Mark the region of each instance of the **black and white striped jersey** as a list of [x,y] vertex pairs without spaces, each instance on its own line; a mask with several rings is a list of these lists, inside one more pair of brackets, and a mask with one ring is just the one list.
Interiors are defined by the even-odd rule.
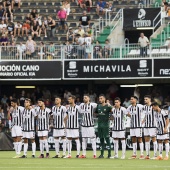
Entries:
[[[156,112],[155,111],[156,115],[157,127],[157,135],[163,135],[164,133],[163,132],[166,124],[166,120],[168,117],[168,113],[164,110],[162,109],[160,113]],[[168,129],[169,131],[169,128]]]
[[22,130],[25,132],[30,132],[35,130],[35,121],[36,113],[34,109],[24,109],[23,114],[23,121]]
[[82,120],[81,125],[84,127],[93,127],[94,125],[94,120],[93,115],[95,110],[97,106],[97,105],[96,103],[92,103],[84,104],[86,103],[81,103],[79,107],[80,107],[80,112],[82,115]]
[[127,113],[130,113],[131,117],[131,128],[141,128],[142,126],[142,119],[143,105],[139,104],[137,104],[134,106],[130,105],[127,109]]
[[18,108],[12,110],[10,114],[11,116],[11,125],[14,126],[14,125],[18,126],[22,126],[23,120],[23,115],[24,107],[20,106],[16,107]]
[[41,107],[37,108],[38,123],[38,131],[48,131],[49,129],[49,119],[51,114],[51,110],[48,108],[44,108],[46,109],[42,110],[39,108]]
[[125,120],[125,116],[127,113],[127,112],[126,108],[122,107],[118,108],[113,108],[112,111],[112,115],[114,119],[113,122],[113,126],[112,130],[115,131],[121,131],[125,130],[125,125],[124,127]]
[[150,106],[144,105],[143,110],[143,112],[145,116],[145,127],[148,128],[155,128],[156,126],[156,115],[153,109],[152,110],[152,106]]
[[67,129],[79,129],[78,115],[79,115],[80,110],[79,106],[75,105],[76,106],[70,106],[68,107],[66,112],[68,116],[67,123]]
[[65,106],[59,106],[61,107],[54,106],[52,107],[52,111],[53,119],[54,129],[63,129],[65,127],[64,122],[64,118],[65,118],[67,114],[66,113],[67,110]]

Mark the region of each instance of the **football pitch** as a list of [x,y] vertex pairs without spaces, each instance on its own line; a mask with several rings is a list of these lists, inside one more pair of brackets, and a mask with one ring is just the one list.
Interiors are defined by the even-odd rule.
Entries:
[[[43,170],[58,169],[71,170],[69,169],[82,170],[117,170],[117,169],[124,170],[170,170],[170,160],[166,161],[162,160],[161,161],[153,160],[138,160],[140,159],[131,160],[127,159],[131,156],[132,152],[133,151],[127,151],[125,160],[117,159],[106,159],[108,158],[100,159],[93,159],[92,156],[92,151],[88,151],[87,154],[87,159],[75,158],[76,153],[74,150],[72,153],[72,158],[68,159],[57,158],[57,159],[52,158],[46,159],[47,158],[42,159],[38,158],[31,158],[31,152],[28,152],[28,158],[23,159],[19,158],[15,159],[11,158],[16,155],[14,151],[0,151],[0,169],[9,170],[7,169],[14,170],[21,170],[19,169],[28,170]],[[55,151],[51,151],[50,154],[51,157],[55,155]],[[39,151],[36,152],[36,153],[38,157]],[[121,152],[120,151],[119,156],[121,156]],[[99,150],[97,154],[98,156],[99,154]],[[107,153],[106,151],[105,154]]]

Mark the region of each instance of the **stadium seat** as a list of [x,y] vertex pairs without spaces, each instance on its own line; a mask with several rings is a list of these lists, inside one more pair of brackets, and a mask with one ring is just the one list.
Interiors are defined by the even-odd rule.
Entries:
[[164,47],[163,49],[160,49],[159,54],[163,55],[167,53],[167,51]]
[[159,49],[153,49],[151,52],[152,56],[153,55],[159,54]]

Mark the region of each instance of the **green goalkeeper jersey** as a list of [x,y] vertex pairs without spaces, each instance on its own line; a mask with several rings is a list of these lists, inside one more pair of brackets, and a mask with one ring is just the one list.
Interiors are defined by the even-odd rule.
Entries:
[[96,109],[96,113],[98,117],[98,127],[109,127],[109,123],[110,125],[109,121],[110,117],[110,113],[112,109],[112,106],[108,106],[108,104],[107,104],[104,106],[103,106],[100,104],[99,104]]

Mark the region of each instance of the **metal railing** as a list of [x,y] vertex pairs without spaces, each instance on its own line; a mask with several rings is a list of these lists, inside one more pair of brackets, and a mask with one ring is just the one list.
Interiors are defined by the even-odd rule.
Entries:
[[114,44],[103,44],[79,45],[67,45],[37,46],[36,45],[35,50],[32,54],[25,48],[22,49],[17,46],[10,46],[6,47],[2,46],[0,48],[0,61],[9,61],[13,60],[17,61],[28,60],[60,60],[67,59],[65,60],[84,59],[102,60],[119,59],[148,57],[150,58],[155,57],[169,57],[170,55],[170,44],[162,44],[160,47],[160,43],[154,43],[150,44],[147,48],[147,54],[142,56],[140,53],[140,48],[139,44],[131,44],[127,41],[126,41],[120,46],[118,46]]

